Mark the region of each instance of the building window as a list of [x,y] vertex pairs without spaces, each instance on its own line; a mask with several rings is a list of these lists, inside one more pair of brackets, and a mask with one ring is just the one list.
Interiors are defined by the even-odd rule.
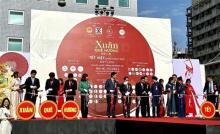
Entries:
[[87,4],[87,0],[76,0],[76,3],[85,4]]
[[24,25],[24,11],[9,10],[8,20],[8,24],[20,25]]
[[8,37],[7,43],[8,51],[22,51],[23,43],[23,38],[20,38]]
[[129,7],[129,4],[130,0],[119,0],[119,7]]
[[108,5],[109,3],[109,1],[107,0],[98,0],[98,5]]

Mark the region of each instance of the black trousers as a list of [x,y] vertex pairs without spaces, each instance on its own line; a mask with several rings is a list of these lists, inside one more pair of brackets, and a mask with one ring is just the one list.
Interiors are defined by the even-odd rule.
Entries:
[[[218,109],[218,103],[219,99],[218,101],[218,96],[217,96],[214,94],[208,94],[207,99],[207,101],[209,101],[214,104],[215,108]],[[219,114],[220,113],[216,112],[215,116],[219,116]]]
[[88,114],[88,96],[84,95],[81,95],[81,113],[83,118],[87,118]]
[[34,104],[36,104],[36,101],[37,95],[33,96],[32,94],[26,93],[25,95],[25,99],[24,100],[30,101]]
[[160,115],[160,97],[158,96],[153,96],[152,103],[152,111],[153,117],[157,117],[155,116],[159,117]]
[[160,109],[158,108],[160,108],[159,104],[158,106],[154,106],[152,107],[153,117],[157,117],[155,116],[160,117]]
[[216,98],[217,100],[217,96],[213,94],[208,94],[207,98],[208,99],[206,100],[211,102],[215,105],[217,102]]
[[[106,98],[107,100],[107,116],[110,116],[115,117],[115,107],[117,99],[117,95],[115,94],[110,94],[112,95],[108,94]],[[114,95],[114,97],[111,96]]]
[[66,101],[74,101],[74,94],[67,94]]
[[125,116],[130,117],[130,112],[131,100],[131,96],[122,96],[123,112],[124,116],[127,117]]
[[177,116],[178,114],[179,105],[178,104],[178,95],[176,94],[174,94],[174,98],[176,107],[176,113],[173,114],[173,116]]
[[143,96],[145,97],[141,97],[140,102],[140,104],[138,104],[138,100],[136,98],[136,108],[137,106],[136,111],[136,117],[139,117],[139,111],[141,107],[141,113],[142,117],[150,117],[150,107],[149,100],[149,96]]
[[47,96],[47,100],[54,101],[52,102],[58,103],[56,101],[56,97],[54,96]]

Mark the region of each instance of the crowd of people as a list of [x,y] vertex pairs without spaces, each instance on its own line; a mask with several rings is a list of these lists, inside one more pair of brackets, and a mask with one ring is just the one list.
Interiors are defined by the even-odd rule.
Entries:
[[[164,79],[159,79],[154,75],[151,82],[147,76],[142,76],[139,82],[137,82],[134,90],[132,86],[129,81],[129,77],[125,75],[123,83],[119,83],[117,80],[117,72],[112,72],[109,79],[106,80],[105,85],[107,104],[107,109],[106,113],[108,118],[116,118],[116,105],[118,97],[118,93],[120,92],[122,96],[123,116],[130,119],[131,105],[131,97],[136,97],[136,108],[135,115],[138,119],[140,112],[142,117],[161,117],[165,116],[172,117],[183,117],[190,116],[195,117],[197,113],[196,112],[196,106],[200,107],[197,99],[198,97],[195,92],[190,79],[187,79],[185,83],[182,78],[174,74],[169,78],[168,83],[164,86]],[[47,99],[57,103],[60,110],[64,102],[64,98],[63,94],[65,94],[66,101],[73,101],[76,94],[76,90],[78,89],[81,95],[81,110],[82,118],[88,118],[88,110],[89,94],[91,87],[88,74],[83,74],[81,79],[79,83],[74,79],[72,73],[68,74],[68,78],[65,82],[62,78],[56,79],[55,77],[55,73],[51,72],[49,75],[49,79],[46,80],[45,88],[47,95]],[[10,85],[11,92],[9,97],[4,99],[1,106],[0,111],[0,117],[1,123],[0,128],[0,132],[5,132],[11,129],[10,125],[9,119],[17,119],[16,112],[16,107],[23,99],[23,89],[26,89],[24,100],[27,100],[36,103],[36,99],[40,91],[40,80],[36,77],[37,71],[32,69],[30,77],[27,78],[24,84],[21,84],[21,79],[19,76],[19,72],[14,72],[12,76],[13,79]],[[215,82],[213,81],[212,76],[208,76],[205,85],[203,92],[206,99],[211,102],[218,108],[218,102],[219,90]],[[167,98],[166,105],[164,99],[165,94]],[[152,114],[151,116],[150,107],[152,107]],[[131,93],[135,90],[135,95]]]
[[[165,117],[163,116],[171,117],[195,117],[197,114],[196,107],[200,108],[198,101],[198,96],[195,91],[191,84],[191,80],[187,79],[184,83],[182,76],[178,77],[174,74],[168,79],[168,83],[164,86],[164,79],[159,79],[155,76],[151,77],[153,81],[150,84],[149,78],[146,76],[141,77],[139,82],[135,85],[136,108],[136,112],[135,114],[138,119],[139,115],[141,110],[141,117]],[[119,89],[122,95],[123,111],[124,117],[130,117],[130,110],[132,93],[132,89],[128,76],[124,77],[124,82],[121,84],[118,83],[116,79],[117,73],[112,71],[111,78],[106,81],[105,88],[107,91],[107,116],[115,118],[115,106],[117,98],[117,93],[118,93],[117,89]],[[219,90],[217,86],[216,82],[214,82],[212,76],[208,76],[207,81],[203,90],[203,94],[204,99],[213,103],[216,108],[218,108]],[[167,98],[166,105],[164,100],[164,96],[168,97]],[[152,107],[152,114],[151,116],[150,107]]]

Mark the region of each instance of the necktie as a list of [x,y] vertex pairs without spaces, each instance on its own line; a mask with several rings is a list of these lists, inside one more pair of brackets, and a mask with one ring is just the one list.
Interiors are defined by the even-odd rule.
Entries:
[[51,87],[53,83],[53,82],[54,81],[50,81]]
[[210,85],[210,93],[213,93],[214,92],[213,87],[213,82],[211,80]]
[[72,81],[69,81],[69,86],[72,86]]
[[32,85],[34,85],[34,78],[30,79],[32,80]]

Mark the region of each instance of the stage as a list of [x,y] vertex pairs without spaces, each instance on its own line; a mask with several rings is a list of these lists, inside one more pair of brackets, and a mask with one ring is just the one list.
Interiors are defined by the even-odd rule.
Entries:
[[18,121],[12,121],[13,129],[12,134],[126,134],[144,134],[148,133],[159,134],[185,134],[194,132],[200,134],[220,134],[220,119],[214,119],[210,120],[191,118],[118,118],[114,119],[104,118],[89,118],[87,119],[81,119],[71,120],[57,119],[48,121],[39,119],[26,121],[16,120]]

